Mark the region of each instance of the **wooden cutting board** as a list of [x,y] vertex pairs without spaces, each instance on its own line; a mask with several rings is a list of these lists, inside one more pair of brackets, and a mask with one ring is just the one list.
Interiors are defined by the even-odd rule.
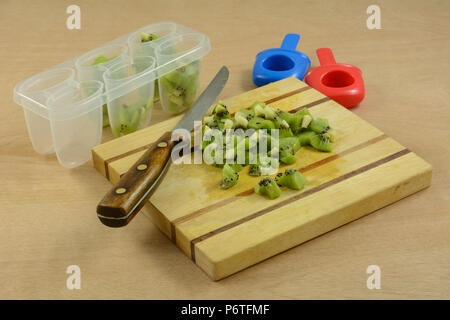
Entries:
[[[288,78],[224,100],[232,113],[244,107],[248,107],[256,100],[263,101],[283,110],[308,108],[313,116],[327,118],[336,132],[336,140],[333,153],[319,152],[304,146],[297,154],[297,163],[289,167],[299,168],[308,180],[306,187],[300,191],[286,189],[278,199],[268,200],[254,193],[253,188],[260,178],[246,175],[248,168],[244,168],[237,186],[227,190],[220,189],[221,169],[206,165],[172,165],[164,180],[142,211],[189,257],[214,280],[218,280],[372,212],[429,186],[431,181],[432,166],[424,160],[356,115],[295,78]],[[94,167],[114,184],[142,154],[144,150],[164,132],[172,129],[182,116],[178,116],[134,133],[102,144],[93,149]]]

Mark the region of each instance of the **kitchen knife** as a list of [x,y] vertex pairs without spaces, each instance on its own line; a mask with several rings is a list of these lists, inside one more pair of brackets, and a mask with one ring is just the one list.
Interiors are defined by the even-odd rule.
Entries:
[[[171,152],[174,147],[179,141],[171,141],[172,132],[169,131],[164,133],[120,179],[116,185],[107,193],[97,206],[97,216],[103,224],[112,227],[121,227],[127,225],[149,199],[163,178],[171,163]],[[185,129],[190,132],[194,127],[194,121],[200,120],[215,100],[224,87],[229,75],[228,70],[224,65],[194,104],[177,124],[174,129]]]

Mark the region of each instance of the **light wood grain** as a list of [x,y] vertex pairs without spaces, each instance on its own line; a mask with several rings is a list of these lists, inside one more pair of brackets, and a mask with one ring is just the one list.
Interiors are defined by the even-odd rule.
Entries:
[[[0,53],[1,57],[0,100],[5,122],[0,128],[0,167],[3,184],[0,194],[0,206],[2,214],[0,256],[0,298],[150,298],[159,299],[182,298],[361,298],[366,299],[397,298],[450,298],[450,276],[448,266],[450,262],[450,173],[448,169],[450,110],[449,106],[450,4],[446,1],[378,1],[382,12],[382,29],[370,31],[365,27],[366,9],[374,1],[282,1],[206,1],[76,1],[82,8],[82,30],[70,31],[65,28],[66,8],[72,1],[0,1]],[[354,222],[217,283],[211,281],[190,261],[144,216],[138,216],[126,230],[112,230],[100,225],[95,214],[95,206],[110,185],[89,163],[73,170],[62,169],[54,156],[41,156],[34,152],[28,138],[22,110],[12,102],[12,89],[17,82],[146,24],[170,19],[208,34],[213,48],[202,63],[202,89],[224,63],[230,70],[230,79],[221,96],[230,97],[253,88],[251,70],[255,54],[263,49],[279,46],[284,33],[299,32],[302,36],[299,48],[311,57],[313,66],[318,63],[313,51],[318,47],[332,47],[337,61],[350,63],[362,68],[367,97],[354,112],[431,163],[433,167],[433,183],[430,188]],[[66,269],[69,264],[78,264],[82,271],[82,290],[66,290]],[[366,289],[366,267],[372,264],[378,264],[382,271],[382,290]],[[161,110],[154,110],[152,123],[167,119]],[[104,141],[111,139],[111,133],[105,132]]]
[[[248,167],[242,170],[237,186],[227,190],[220,189],[221,169],[202,164],[195,165],[187,164],[172,165],[161,184],[150,199],[152,205],[144,211],[154,221],[160,221],[157,225],[200,267],[214,280],[219,280],[243,269],[363,216],[429,186],[431,179],[431,166],[394,140],[354,114],[295,78],[287,78],[224,100],[231,113],[250,106],[254,101],[270,101],[272,107],[288,111],[306,106],[314,118],[327,118],[336,133],[333,153],[324,153],[305,146],[296,153],[297,162],[293,165],[280,167],[280,172],[288,167],[300,169],[308,180],[306,187],[300,192],[282,188],[285,192],[278,198],[270,201],[252,192],[255,184],[261,179],[247,175]],[[106,178],[112,180],[122,176],[136,163],[131,153],[157,139],[160,132],[170,130],[173,121],[169,120],[93,148],[95,168],[108,167]],[[121,161],[120,172],[113,163]]]

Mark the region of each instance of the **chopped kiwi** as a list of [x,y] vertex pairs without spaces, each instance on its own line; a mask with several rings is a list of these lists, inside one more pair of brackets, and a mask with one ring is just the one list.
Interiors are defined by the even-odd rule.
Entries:
[[249,172],[248,172],[250,176],[257,176],[273,174],[273,169],[275,169],[271,167],[272,161],[277,160],[274,158],[269,158],[263,161],[260,161],[259,160],[257,164],[251,164],[249,168]]
[[285,146],[280,146],[279,151],[279,158],[281,162],[288,165],[293,164],[296,162],[295,153],[293,147],[290,145],[283,145]]
[[281,148],[287,145],[291,146],[294,151],[294,153],[298,151],[300,149],[301,145],[299,139],[296,137],[282,137],[284,138],[279,138],[279,143],[280,149],[281,151]]
[[147,42],[155,40],[159,38],[157,35],[149,33],[141,32],[141,42]]
[[336,137],[336,135],[335,130],[329,127],[326,131],[325,133],[329,136],[330,142],[334,142]]
[[239,177],[239,173],[234,170],[229,164],[225,164],[223,167],[222,172],[222,181],[220,187],[224,189],[227,189],[232,187],[237,184]]
[[302,118],[303,116],[297,113],[293,114],[283,111],[279,114],[280,119],[281,119],[287,122],[290,128],[294,134],[300,132],[301,128]]
[[262,179],[256,184],[254,188],[255,192],[267,197],[270,199],[274,199],[279,197],[281,195],[281,191],[278,185],[277,184],[272,178],[267,177]]
[[261,166],[260,164],[251,164],[249,168],[249,175],[252,176],[260,176],[262,175]]
[[256,116],[257,117],[252,118],[248,123],[248,127],[255,130],[262,129],[266,129],[268,130],[275,129],[275,125],[274,125],[273,121],[264,119],[264,118]]
[[248,120],[243,115],[239,114],[236,114],[234,120],[235,118],[235,124],[236,128],[240,128],[247,129],[248,125]]
[[246,118],[247,121],[250,121],[255,115],[253,110],[243,109],[242,109],[235,113],[235,118],[238,114],[239,115],[243,117]]
[[259,101],[255,101],[250,107],[250,111],[251,109],[255,114],[256,116],[256,111],[255,111],[256,109],[260,110],[261,108],[263,111],[266,105],[264,102]]
[[265,122],[265,119],[260,117],[254,117],[249,121],[248,126],[250,128],[256,130],[260,129],[262,126],[264,120]]
[[294,135],[291,129],[289,128],[280,128],[279,131],[279,138],[289,137],[293,137]]
[[276,181],[279,185],[288,187],[288,188],[297,190],[301,190],[307,182],[307,179],[298,171],[292,168],[288,168],[282,173],[278,173],[275,178]]
[[105,127],[109,125],[109,119],[107,107],[107,104],[104,104],[102,107],[102,112],[103,116],[102,114],[103,127]]
[[99,55],[101,56],[96,57],[93,62],[92,65],[97,65],[102,63],[107,62],[115,58],[117,56],[110,57],[112,58],[107,58],[103,55]]
[[[244,160],[242,165],[229,164],[214,164],[223,168],[223,175],[222,188],[230,188],[238,182],[238,173],[245,165],[250,164],[248,175],[253,176],[269,175],[274,173],[270,162],[260,161],[259,153],[255,158],[250,152],[255,143],[258,150],[263,137],[267,137],[267,152],[268,159],[279,161],[284,164],[290,165],[296,162],[295,153],[303,146],[309,145],[318,150],[330,152],[332,148],[332,143],[335,139],[335,132],[329,125],[327,120],[320,118],[314,119],[307,108],[302,109],[294,113],[289,113],[278,109],[274,109],[262,102],[256,102],[248,109],[242,109],[231,116],[226,105],[219,101],[209,109],[208,115],[203,118],[203,124],[204,132],[213,128],[220,129],[225,136],[227,129],[239,128],[243,134],[250,129],[257,131],[249,137],[239,134],[240,138],[235,134],[234,139],[234,152],[228,158],[225,151],[224,163],[230,160],[234,161],[237,156],[237,151],[244,150],[245,160],[240,154],[240,161]],[[302,189],[306,183],[306,179],[297,171],[293,169],[287,169],[283,173],[279,173],[276,178],[279,185],[298,190]],[[277,198],[281,192],[275,182],[269,178],[264,178],[255,187],[255,191],[271,198]],[[273,143],[271,135],[274,129],[278,129],[279,144],[277,148]],[[203,141],[202,149],[209,147],[212,143]],[[228,146],[228,142],[232,142],[227,135],[223,145]],[[261,129],[267,129],[267,135],[261,135]],[[175,88],[174,94],[180,96],[179,89]],[[277,152],[279,157],[273,157]],[[252,164],[249,163],[252,155]],[[276,186],[272,187],[274,182]]]
[[312,131],[305,131],[297,135],[297,140],[298,139],[301,146],[303,146],[310,145],[311,137],[315,136],[316,134]]
[[328,119],[318,118],[317,119],[313,119],[310,124],[309,127],[311,130],[317,133],[323,133],[327,131],[330,127],[329,128]]
[[332,144],[330,141],[330,136],[326,133],[322,133],[320,134],[316,134],[310,138],[310,142],[311,146],[320,151],[331,152],[332,150]]
[[235,172],[239,172],[242,171],[243,167],[241,164],[229,164],[229,165]]
[[160,78],[159,79],[159,83],[162,88],[161,92],[164,94],[163,103],[169,113],[179,113],[190,107],[193,103],[195,99],[199,83],[199,61],[195,61],[187,65],[181,67]]
[[296,112],[295,111],[295,115],[299,116],[303,116],[308,115],[312,117],[312,116],[308,109],[307,108],[303,108],[301,109]]
[[115,115],[114,121],[111,122],[111,127],[113,134],[117,137],[131,133],[141,128],[142,125],[146,122],[148,114],[152,109],[153,101],[146,102],[146,100],[144,99],[138,103],[134,105],[130,105],[124,104],[118,107]]

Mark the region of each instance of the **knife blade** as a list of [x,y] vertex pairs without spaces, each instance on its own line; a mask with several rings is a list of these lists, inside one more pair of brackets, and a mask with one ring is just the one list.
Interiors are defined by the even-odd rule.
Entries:
[[[103,224],[112,227],[121,227],[127,225],[134,217],[144,205],[156,189],[170,166],[171,162],[171,151],[178,142],[171,139],[172,132],[168,131],[163,134],[121,178],[114,187],[109,190],[97,206],[97,216]],[[227,82],[229,74],[227,67],[223,66],[219,71],[214,78],[192,106],[177,124],[174,129],[184,129],[191,131],[194,127],[194,121],[201,119],[204,114],[216,99]]]

